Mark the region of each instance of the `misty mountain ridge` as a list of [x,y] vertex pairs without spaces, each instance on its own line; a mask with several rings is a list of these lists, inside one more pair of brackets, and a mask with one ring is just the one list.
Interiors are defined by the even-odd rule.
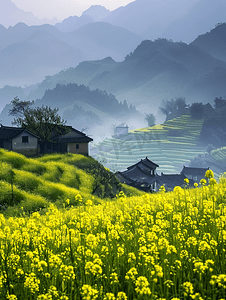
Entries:
[[[165,38],[188,43],[192,42],[196,37],[214,27],[217,23],[225,22],[226,18],[226,4],[225,0],[192,0],[188,1],[184,0],[135,0],[125,6],[122,6],[112,11],[107,10],[104,6],[98,5],[94,5],[84,11],[80,17],[76,16],[71,16],[62,21],[57,23],[55,27],[64,32],[71,32],[85,25],[96,22],[106,22],[112,25],[122,27],[140,36],[144,39],[149,39],[153,40],[157,38]],[[16,9],[20,11],[10,0],[3,0],[5,8],[0,13],[2,23],[0,24],[4,25],[5,16],[10,20],[9,12]],[[29,25],[41,24],[40,23],[27,21],[27,17],[15,17],[16,22],[9,25],[14,25],[19,22],[23,22]],[[46,19],[45,23],[54,23]],[[14,15],[20,15],[17,10]]]
[[116,62],[110,57],[101,60],[87,61],[81,62],[77,67],[66,70],[52,76],[47,77],[37,89],[32,91],[28,97],[42,97],[46,88],[54,88],[57,83],[65,84],[70,83],[84,84],[88,86],[92,89],[100,89],[115,95],[119,101],[127,100],[129,104],[135,105],[142,112],[147,112],[147,109],[155,113],[157,112],[158,107],[163,99],[174,99],[178,97],[185,97],[188,103],[204,101],[204,103],[211,102],[218,96],[226,95],[226,87],[225,83],[226,69],[226,63],[213,57],[196,46],[180,42],[174,42],[164,39],[160,39],[153,41],[145,40],[134,51],[127,55],[124,61],[120,62]]
[[213,29],[217,24],[226,22],[226,0],[214,0],[216,1],[208,0],[198,0],[183,17],[182,15],[169,26],[165,30],[164,34],[166,38],[171,38],[176,41],[181,40],[187,42],[192,42],[197,36],[207,32],[211,29]]
[[50,25],[34,26],[28,26],[23,23],[19,23],[13,27],[8,28],[0,27],[0,34],[1,41],[0,52],[0,62],[1,66],[0,73],[0,78],[1,86],[8,85],[30,85],[42,80],[47,75],[52,75],[64,69],[74,67],[84,60],[100,59],[109,55],[118,60],[123,60],[129,51],[131,51],[141,42],[142,38],[130,32],[123,28],[118,27],[102,22],[95,22],[84,26],[72,32],[66,33],[61,32],[55,27]]
[[188,43],[192,42],[197,36],[208,31],[218,23],[225,22],[226,18],[226,2],[223,0],[218,0],[214,1],[210,0],[193,0],[189,1],[181,0],[161,0],[157,1],[153,0],[137,0],[109,12],[104,8],[100,6],[96,6],[92,7],[83,13],[81,17],[71,17],[56,25],[61,31],[71,31],[86,23],[95,22],[95,18],[99,21],[103,21],[113,25],[122,27],[141,36],[144,39],[149,39],[153,40],[159,38],[164,38],[171,39],[175,41],[182,41]]
[[[112,130],[112,126],[125,122],[129,124],[134,124],[134,118],[137,122],[144,123],[144,116],[136,110],[134,106],[130,105],[124,100],[123,102],[119,102],[114,95],[105,92],[98,89],[94,90],[91,90],[87,87],[83,85],[71,84],[64,85],[58,83],[55,88],[46,90],[42,98],[36,100],[34,104],[36,106],[43,106],[59,107],[59,114],[72,126],[81,130],[84,128],[89,128],[89,134],[97,138],[100,132],[109,134]],[[0,114],[0,117],[3,123],[9,125],[13,118],[8,116],[8,112],[11,107],[8,103]],[[10,92],[21,92],[15,88]]]
[[101,21],[106,18],[111,14],[110,10],[106,9],[104,6],[98,5],[92,5],[90,8],[83,12],[82,16],[87,16],[91,17],[93,21]]
[[191,44],[192,45],[199,47],[202,51],[205,51],[212,56],[218,59],[226,62],[226,23],[224,23],[217,26],[212,30],[211,31],[201,35],[196,38]]
[[27,12],[23,10],[18,8],[11,0],[1,0],[0,21],[1,25],[8,28],[9,26],[13,26],[20,22],[24,22],[28,25],[33,25],[50,24],[54,25],[57,21],[56,17],[52,20],[46,19],[40,19],[34,16],[31,12]]

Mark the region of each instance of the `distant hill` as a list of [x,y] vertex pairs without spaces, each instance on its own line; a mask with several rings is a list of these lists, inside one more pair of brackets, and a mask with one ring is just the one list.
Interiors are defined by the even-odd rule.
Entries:
[[216,1],[208,0],[197,0],[193,5],[186,13],[185,15],[181,16],[165,29],[164,35],[166,38],[170,38],[176,41],[180,41],[191,42],[199,35],[207,32],[215,27],[219,23],[226,21],[226,0],[214,0]]
[[186,97],[187,103],[198,102],[213,102],[216,96],[226,95],[226,87],[224,77],[226,73],[226,63],[216,59],[204,52],[194,45],[188,45],[184,43],[176,43],[163,39],[153,41],[145,40],[131,54],[127,55],[123,62],[116,62],[109,57],[103,60],[89,61],[82,62],[75,68],[71,68],[45,80],[41,86],[30,95],[37,96],[43,93],[42,85],[46,88],[56,86],[57,83],[66,83],[73,82],[79,84],[84,84],[93,89],[99,88],[115,95],[120,101],[127,100],[129,104],[135,105],[140,111],[145,112],[149,111],[156,112],[162,100],[179,97]]
[[76,16],[71,16],[65,19],[61,22],[55,24],[55,25],[60,31],[65,32],[70,32],[75,30],[85,25],[93,22],[97,22],[101,21],[112,13],[103,6],[99,5],[92,5],[90,8],[83,12],[83,13],[80,17]]
[[[138,112],[134,106],[128,104],[126,101],[120,102],[112,95],[98,89],[94,90],[91,90],[87,87],[83,85],[79,85],[70,83],[66,85],[57,84],[55,88],[46,90],[42,98],[36,100],[34,106],[40,106],[45,105],[59,108],[59,114],[68,122],[66,123],[80,130],[84,130],[86,128],[91,136],[97,140],[104,136],[113,134],[113,129],[112,127],[123,122],[134,125],[138,122],[143,123],[145,122],[144,117],[140,112]],[[8,114],[10,106],[6,105],[0,115],[3,125],[9,125],[13,118],[9,117]],[[15,92],[19,92],[19,90],[14,90]]]
[[[214,57],[220,60],[222,60],[226,62],[226,23],[223,23],[224,24],[220,24],[213,29],[211,31],[204,34],[198,36],[198,37],[190,44],[198,47],[203,51],[208,53]],[[225,22],[226,22],[226,16],[225,18]]]
[[[157,0],[159,1],[151,0],[137,0],[130,3],[124,7],[120,7],[112,12],[105,20],[105,21],[114,25],[123,27],[142,36],[143,38],[152,39],[160,38],[165,37],[163,33],[171,23],[182,16],[184,16],[187,12],[197,0],[185,1],[187,0]],[[173,34],[170,38],[174,39]]]
[[189,1],[183,0],[136,0],[123,7],[121,7],[111,12],[111,14],[103,20],[114,25],[120,26],[125,28],[140,35],[144,38],[150,39],[163,38],[171,39],[174,41],[182,41],[187,43],[191,42],[199,35],[208,31],[218,23],[226,21],[226,4],[225,0],[193,0]]
[[39,25],[47,23],[50,24],[55,24],[57,21],[57,19],[50,20],[46,19],[40,19],[36,17],[30,12],[23,11],[23,10],[18,8],[11,0],[1,0],[0,19],[0,24],[4,26],[5,27],[13,26],[20,22],[24,22],[28,25]]
[[46,75],[52,75],[64,69],[74,67],[82,61],[86,60],[99,59],[110,55],[117,60],[123,60],[127,53],[133,50],[142,39],[137,35],[125,29],[101,22],[96,22],[91,25],[89,24],[69,33],[64,33],[60,31],[55,27],[50,25],[34,26],[28,26],[23,23],[19,23],[13,27],[7,29],[0,25],[0,37],[1,41],[0,50],[0,82],[2,88],[5,85],[28,85],[36,83],[43,80]]

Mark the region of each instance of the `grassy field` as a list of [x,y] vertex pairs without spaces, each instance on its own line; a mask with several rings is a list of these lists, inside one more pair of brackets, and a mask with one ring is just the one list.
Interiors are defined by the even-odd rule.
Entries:
[[183,165],[187,165],[194,156],[205,153],[206,149],[203,147],[197,147],[197,141],[202,128],[203,120],[193,120],[188,114],[169,121],[161,125],[157,125],[152,127],[144,128],[130,131],[129,133],[118,138],[113,138],[107,139],[93,146],[91,150],[91,154],[109,168],[114,171],[119,170],[123,170],[147,156],[151,160],[159,165],[158,172],[171,173],[179,173],[182,169]]
[[77,195],[81,195],[84,203],[91,198],[94,203],[98,203],[102,197],[111,198],[122,190],[126,193],[139,193],[139,191],[128,187],[122,186],[111,172],[110,172],[92,158],[81,155],[65,154],[46,155],[37,159],[31,158],[27,158],[20,154],[0,149],[0,210],[5,214],[14,216],[23,213],[31,213],[35,211],[43,210],[47,209],[50,203],[54,203],[59,208],[64,207],[69,200],[71,204],[76,206],[78,203]]
[[[209,185],[205,187],[205,182],[199,187],[192,189],[182,189],[176,186],[173,192],[165,193],[163,188],[160,193],[128,197],[122,192],[113,200],[106,199],[100,200],[95,206],[92,198],[84,199],[90,190],[89,184],[81,183],[81,190],[75,197],[78,204],[76,208],[70,200],[65,201],[65,208],[58,209],[53,203],[48,206],[46,213],[35,212],[26,217],[23,212],[17,217],[8,218],[0,214],[0,299],[18,300],[151,300],[182,300],[225,299],[226,295],[226,216],[226,177],[222,177],[218,184],[213,177],[209,181]],[[58,160],[56,155],[51,162],[47,162],[47,158],[42,158],[38,165],[27,165],[17,159],[18,166],[38,172],[41,180],[49,181],[54,172],[52,167],[49,174],[45,172],[46,163],[52,164],[53,160]]]

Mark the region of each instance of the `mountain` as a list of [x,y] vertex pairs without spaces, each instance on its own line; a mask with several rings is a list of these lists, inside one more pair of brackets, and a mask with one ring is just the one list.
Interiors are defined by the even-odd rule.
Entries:
[[[61,84],[57,84],[54,88],[46,90],[42,98],[36,100],[34,105],[40,107],[43,105],[59,108],[59,114],[66,120],[68,124],[80,130],[84,128],[89,128],[89,134],[96,138],[100,138],[100,135],[109,134],[107,135],[113,134],[112,130],[112,126],[126,121],[128,123],[134,123],[134,119],[140,122],[144,122],[144,116],[136,110],[135,106],[128,105],[126,101],[120,102],[112,95],[98,89],[94,90],[91,90],[87,87],[83,85],[79,85],[70,83],[66,85]],[[0,118],[4,124],[9,125],[13,118],[8,116],[10,105],[6,105],[0,115]],[[16,90],[11,88],[10,92],[20,92],[19,88]],[[4,89],[0,89],[0,95],[6,90],[6,86]]]
[[[198,0],[193,0],[189,1],[183,0],[157,0],[159,1],[151,0],[137,0],[130,3],[124,7],[121,7],[113,11],[105,20],[111,24],[123,27],[142,36],[144,38],[150,39],[152,40],[158,38],[165,37],[164,33],[170,24],[179,18],[184,16],[187,12]],[[174,39],[173,35],[169,38]]]
[[214,29],[207,33],[201,35],[196,38],[191,44],[192,45],[199,47],[201,50],[206,52],[216,58],[222,60],[226,62],[226,22],[215,27]]
[[195,3],[187,13],[176,20],[170,25],[166,29],[164,33],[166,38],[170,38],[176,41],[180,41],[181,40],[187,42],[191,42],[199,35],[207,32],[218,24],[222,22],[226,22],[226,0],[214,0],[216,1],[208,0],[200,0]]
[[90,8],[83,12],[82,16],[88,16],[94,21],[101,21],[105,18],[109,16],[111,12],[103,6],[99,5],[92,5]]
[[85,61],[81,63],[75,68],[71,68],[52,77],[48,77],[39,88],[31,93],[32,97],[43,95],[43,87],[54,87],[59,82],[65,84],[71,82],[79,84],[84,84],[93,89],[99,88],[115,95],[120,102],[126,99],[128,103],[136,106],[138,110],[145,113],[150,112],[156,113],[160,104],[163,99],[174,99],[178,97],[185,97],[188,103],[204,101],[204,103],[211,102],[218,96],[226,94],[225,76],[226,72],[226,63],[216,59],[201,50],[196,46],[183,43],[169,41],[165,39],[161,39],[153,41],[145,40],[131,54],[127,55],[124,61],[120,62],[116,62],[109,57],[103,60],[89,61]]
[[1,0],[0,19],[0,23],[5,27],[13,26],[20,22],[24,22],[28,25],[38,25],[47,23],[52,24],[54,24],[58,21],[55,19],[51,20],[45,19],[39,19],[36,17],[30,12],[26,12],[20,9],[10,0]]
[[75,16],[71,16],[65,19],[61,22],[56,23],[55,26],[57,28],[61,31],[64,32],[71,32],[78,29],[79,28],[90,23],[93,23],[93,19],[90,16],[86,15],[82,15],[81,17]]
[[194,0],[190,1],[182,0],[161,0],[157,1],[153,0],[136,0],[123,7],[121,7],[111,12],[104,20],[109,23],[114,25],[123,27],[131,31],[140,35],[144,38],[153,40],[157,38],[164,38],[171,39],[174,41],[182,41],[187,43],[191,42],[199,35],[208,31],[217,24],[226,21],[226,0]]
[[2,26],[0,28],[0,36],[1,40],[0,51],[0,86],[9,85],[25,85],[33,84],[42,80],[47,75],[52,75],[64,69],[74,67],[82,61],[86,60],[99,59],[110,55],[117,60],[123,60],[127,53],[131,51],[141,42],[142,38],[135,34],[123,28],[118,27],[102,22],[94,22],[96,23],[86,25],[72,32],[66,33],[61,32],[54,26],[49,25],[33,26],[28,26],[23,23],[19,23],[13,27],[7,29]]
[[81,16],[80,17],[76,16],[71,16],[65,19],[61,22],[56,23],[55,25],[60,31],[65,32],[71,32],[81,27],[90,23],[96,22],[100,22],[108,16],[110,15],[110,11],[105,8],[104,6],[98,5],[92,5],[90,8],[83,12]]
[[106,22],[113,25],[122,27],[143,37],[143,39],[155,39],[160,37],[164,37],[164,33],[168,26],[173,22],[186,14],[187,12],[197,0],[185,1],[187,0],[161,0],[157,1],[153,0],[136,0],[125,6],[122,6],[112,11],[107,10],[105,7],[98,5],[91,6],[88,10],[84,11],[81,17],[72,16],[64,20],[60,23],[56,23],[56,27],[60,30],[66,32],[72,31],[86,24],[98,21]]
[[[5,36],[5,43],[9,45],[0,50],[0,63],[1,67],[0,72],[0,82],[2,83],[11,84],[15,82],[19,83],[19,85],[24,84],[30,84],[39,81],[47,74],[53,74],[60,71],[61,69],[68,68],[72,65],[75,65],[84,58],[78,49],[75,49],[60,39],[56,34],[50,33],[45,29],[48,27],[58,30],[54,27],[49,25],[45,25],[38,27],[34,26],[28,27],[27,25],[19,23],[15,27],[8,29],[8,37]],[[17,42],[10,42],[17,39]]]

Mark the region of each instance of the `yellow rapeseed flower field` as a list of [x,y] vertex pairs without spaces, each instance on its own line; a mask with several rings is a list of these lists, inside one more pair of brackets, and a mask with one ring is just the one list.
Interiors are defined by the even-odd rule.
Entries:
[[128,197],[121,193],[113,200],[102,200],[98,205],[94,205],[91,199],[84,203],[81,196],[77,196],[78,207],[72,207],[68,200],[65,209],[57,209],[54,204],[50,205],[46,214],[35,212],[30,216],[25,216],[5,218],[1,213],[0,218],[0,299],[19,300],[91,300],[98,299],[102,300],[181,299],[226,299],[226,260],[225,256],[226,240],[226,176],[223,175],[218,183],[212,178],[208,178],[209,186],[204,183],[198,187],[191,189],[176,187],[173,192],[166,193],[163,187],[159,193]]

